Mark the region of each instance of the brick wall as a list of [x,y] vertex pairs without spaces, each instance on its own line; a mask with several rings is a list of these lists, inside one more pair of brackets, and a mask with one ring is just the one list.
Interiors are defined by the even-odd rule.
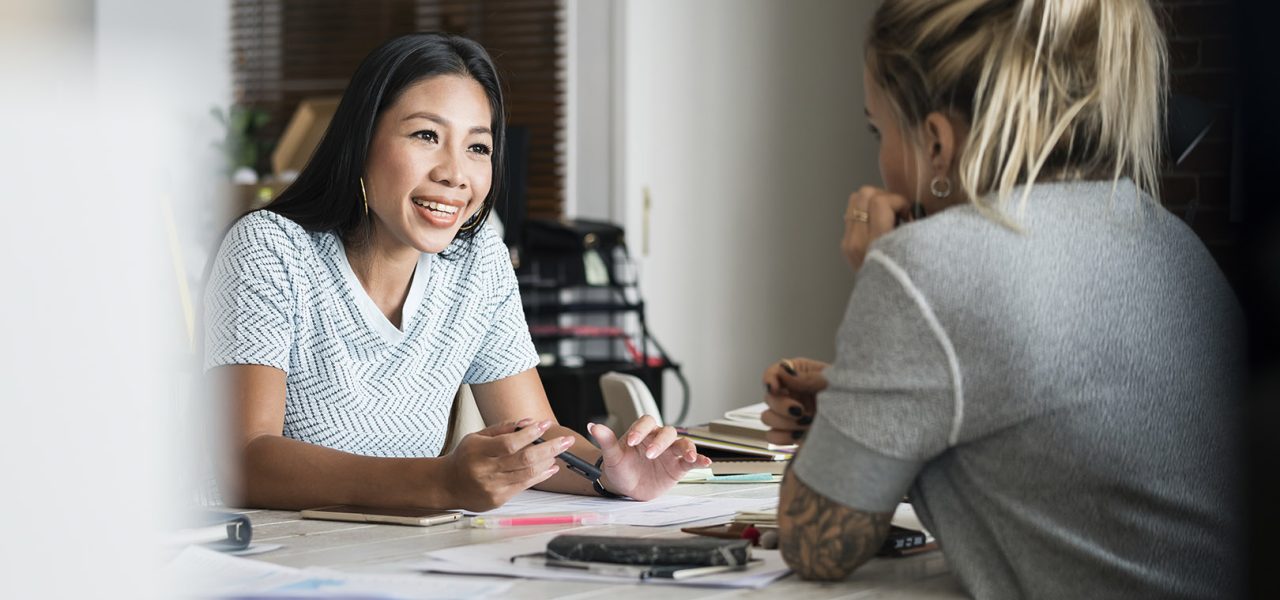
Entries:
[[1240,264],[1239,206],[1233,221],[1232,200],[1233,132],[1237,63],[1233,48],[1231,2],[1227,0],[1156,0],[1157,11],[1163,11],[1170,52],[1171,87],[1173,92],[1193,97],[1213,107],[1216,117],[1207,135],[1180,165],[1168,164],[1162,182],[1162,200],[1168,209],[1186,221],[1206,245],[1235,287],[1239,290]]

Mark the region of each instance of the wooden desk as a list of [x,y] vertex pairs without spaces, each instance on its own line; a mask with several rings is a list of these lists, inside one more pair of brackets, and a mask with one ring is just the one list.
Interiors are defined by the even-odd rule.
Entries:
[[[446,525],[423,528],[389,525],[373,525],[300,519],[296,511],[244,510],[253,523],[255,543],[284,544],[281,549],[250,558],[292,567],[317,566],[356,571],[374,570],[379,564],[418,558],[423,552],[466,544],[487,542],[556,530],[554,526],[501,529],[467,529]],[[522,580],[504,596],[521,599],[546,599],[572,596],[576,599],[605,598],[612,600],[652,597],[659,593],[667,600],[711,598],[759,598],[780,597],[814,599],[856,597],[860,599],[920,598],[965,598],[960,586],[950,572],[941,551],[906,558],[874,559],[845,581],[833,584],[808,583],[791,575],[760,590],[739,590],[670,586],[622,585],[544,580]],[[719,495],[750,498],[777,495],[777,484],[746,485],[682,484],[671,493],[686,495]],[[657,528],[609,526],[618,535],[650,535],[675,531],[680,527]]]

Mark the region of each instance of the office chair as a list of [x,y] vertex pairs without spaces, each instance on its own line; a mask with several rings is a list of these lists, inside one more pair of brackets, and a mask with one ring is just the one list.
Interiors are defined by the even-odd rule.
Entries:
[[[659,426],[663,425],[662,416],[650,391],[644,382],[636,376],[609,371],[601,376],[599,382],[608,416],[605,425],[619,435],[643,415],[651,415]],[[449,419],[449,424],[441,456],[451,453],[466,435],[483,429],[485,424],[468,385],[461,385],[456,395]]]
[[642,379],[636,376],[611,371],[601,375],[599,382],[605,407],[609,415],[605,423],[615,434],[620,435],[642,416],[649,415],[654,418],[659,426],[663,425],[662,416],[650,391]]
[[465,436],[485,428],[485,423],[479,411],[469,385],[463,384],[458,390],[450,413],[448,429],[443,447],[441,452],[441,456],[451,453]]

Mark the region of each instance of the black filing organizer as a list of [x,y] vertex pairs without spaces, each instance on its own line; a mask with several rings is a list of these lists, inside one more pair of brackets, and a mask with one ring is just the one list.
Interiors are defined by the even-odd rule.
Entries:
[[634,266],[627,252],[622,228],[609,223],[584,220],[529,220],[523,226],[523,242],[516,258],[516,271],[531,336],[543,363],[537,368],[558,422],[585,435],[587,422],[603,422],[606,415],[598,380],[603,373],[614,371],[636,375],[648,385],[660,410],[663,410],[663,373],[672,368],[684,388],[684,406],[688,403],[688,386],[678,369],[647,329],[644,301],[639,297]]

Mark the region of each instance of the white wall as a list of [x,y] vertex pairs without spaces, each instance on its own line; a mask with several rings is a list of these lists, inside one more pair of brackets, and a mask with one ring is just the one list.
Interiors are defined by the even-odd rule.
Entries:
[[619,126],[614,113],[613,96],[615,47],[614,22],[618,7],[618,0],[564,0],[565,7],[566,83],[566,105],[565,122],[566,146],[565,213],[580,218],[617,222],[620,202],[614,202],[612,185],[614,166],[615,129]]
[[208,108],[229,96],[226,2],[173,3],[160,0],[10,0],[0,5],[0,164],[7,225],[0,241],[0,392],[5,435],[0,436],[0,463],[5,479],[0,511],[6,518],[0,561],[4,566],[3,596],[15,598],[141,598],[173,596],[159,588],[154,569],[164,557],[156,540],[181,491],[176,480],[186,447],[173,419],[182,395],[174,374],[189,351],[164,213],[166,203],[180,216],[207,198],[212,119]]
[[[864,126],[861,78],[863,32],[876,3],[833,0],[701,0],[648,0],[622,3],[615,21],[621,95],[613,99],[619,165],[612,184],[621,196],[631,252],[639,257],[643,292],[649,304],[651,328],[685,370],[694,394],[687,424],[704,421],[734,407],[762,400],[760,373],[771,361],[796,354],[828,359],[853,279],[838,252],[846,196],[862,183],[877,183],[876,146]],[[675,381],[667,379],[668,414],[674,415]],[[651,190],[651,212],[643,214],[643,189]],[[646,233],[650,252],[640,256]]]

